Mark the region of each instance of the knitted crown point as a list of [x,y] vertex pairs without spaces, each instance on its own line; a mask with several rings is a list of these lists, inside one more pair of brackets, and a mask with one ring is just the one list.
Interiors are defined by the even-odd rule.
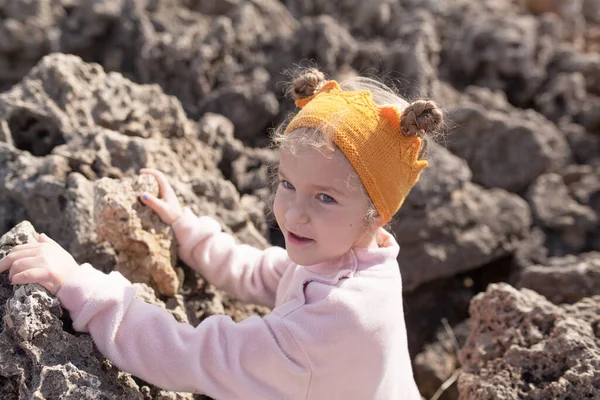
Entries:
[[380,112],[382,116],[386,119],[393,129],[397,130],[399,135],[401,133],[401,126],[400,128],[401,115],[397,107],[393,106],[385,105],[380,107]]
[[418,159],[422,144],[422,141],[420,137],[406,137],[401,127],[402,114],[396,106],[386,105],[380,107],[381,116],[386,119],[391,128],[402,136],[398,139],[405,143],[401,148],[401,161],[408,166],[411,166],[412,172],[409,181],[415,183],[420,172],[429,165],[427,161]]

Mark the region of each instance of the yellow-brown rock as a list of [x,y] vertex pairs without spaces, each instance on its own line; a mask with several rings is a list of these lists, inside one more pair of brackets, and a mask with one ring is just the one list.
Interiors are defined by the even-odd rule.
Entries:
[[97,227],[98,240],[110,242],[118,254],[118,263],[114,269],[133,282],[146,283],[163,295],[172,296],[178,292],[180,285],[180,281],[174,267],[176,260],[173,233],[169,226],[163,223],[155,213],[139,201],[139,196],[145,191],[158,196],[158,187],[152,176],[141,176],[134,179],[115,180],[108,178],[103,178],[95,182],[94,199],[94,215]]

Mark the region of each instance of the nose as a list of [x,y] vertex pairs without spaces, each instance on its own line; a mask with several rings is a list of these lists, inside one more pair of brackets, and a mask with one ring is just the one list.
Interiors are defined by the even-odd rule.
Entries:
[[307,201],[295,196],[295,198],[289,201],[287,209],[285,213],[285,217],[288,222],[293,223],[300,224],[304,224],[308,223],[310,219],[308,210],[308,206]]

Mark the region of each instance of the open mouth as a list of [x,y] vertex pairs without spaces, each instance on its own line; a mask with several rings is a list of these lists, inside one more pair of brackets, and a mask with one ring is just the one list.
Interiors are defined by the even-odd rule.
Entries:
[[309,243],[313,241],[312,239],[297,235],[290,231],[288,231],[288,237],[291,242],[296,243]]

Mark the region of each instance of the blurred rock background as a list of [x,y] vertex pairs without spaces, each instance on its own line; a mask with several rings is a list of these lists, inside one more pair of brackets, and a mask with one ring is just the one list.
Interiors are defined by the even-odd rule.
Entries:
[[[425,399],[600,399],[600,0],[372,0],[0,0],[0,255],[45,231],[81,261],[106,271],[117,269],[137,283],[142,298],[167,309],[180,321],[196,324],[211,314],[227,313],[237,320],[270,311],[229,298],[174,259],[170,232],[134,199],[138,188],[158,189],[136,175],[141,167],[156,167],[168,174],[182,202],[199,214],[212,215],[241,242],[260,247],[284,244],[268,211],[268,173],[279,156],[268,145],[268,132],[295,109],[283,92],[288,68],[316,64],[334,80],[358,74],[376,77],[396,87],[408,99],[424,97],[437,101],[447,113],[446,137],[434,148],[431,163],[391,226],[401,246],[399,260],[403,277],[409,343],[417,382]],[[75,334],[56,300],[37,286],[13,288],[2,275],[0,283],[0,399],[190,399],[203,397],[161,390],[117,370],[97,352],[88,335]],[[135,263],[144,252],[149,269],[141,273]],[[160,268],[170,259],[175,268]]]

